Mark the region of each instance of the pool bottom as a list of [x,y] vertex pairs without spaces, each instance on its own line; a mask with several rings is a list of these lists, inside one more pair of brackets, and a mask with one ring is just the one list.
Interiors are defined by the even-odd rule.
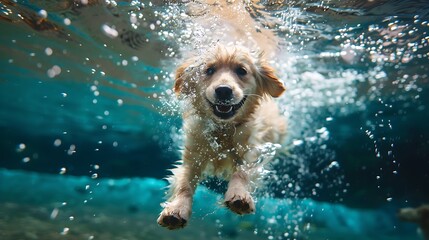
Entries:
[[419,239],[415,225],[400,222],[395,218],[396,210],[391,206],[375,210],[355,210],[336,204],[321,203],[310,200],[257,199],[257,214],[245,216],[234,215],[221,206],[222,197],[200,186],[195,196],[194,212],[188,226],[184,229],[176,231],[169,231],[158,226],[156,222],[166,185],[164,181],[153,179],[124,179],[116,180],[41,174],[30,172],[14,171],[2,169],[0,175],[0,239],[125,239],[269,239],[415,239]]

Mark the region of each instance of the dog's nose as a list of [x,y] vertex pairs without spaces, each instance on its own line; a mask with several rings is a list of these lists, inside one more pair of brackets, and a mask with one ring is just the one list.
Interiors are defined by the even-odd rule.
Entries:
[[218,100],[225,100],[225,101],[233,99],[233,92],[231,87],[227,85],[219,85],[215,90],[216,96]]

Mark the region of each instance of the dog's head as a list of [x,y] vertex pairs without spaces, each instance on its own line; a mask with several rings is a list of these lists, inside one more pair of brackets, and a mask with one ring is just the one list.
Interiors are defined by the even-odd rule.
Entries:
[[190,59],[184,63],[177,69],[174,89],[176,93],[190,99],[197,112],[210,115],[222,121],[229,121],[250,112],[253,107],[265,96],[277,97],[281,95],[285,89],[283,84],[276,76],[272,67],[262,60],[260,56],[254,57],[245,49],[236,47],[230,48],[219,46],[210,52],[205,56]]

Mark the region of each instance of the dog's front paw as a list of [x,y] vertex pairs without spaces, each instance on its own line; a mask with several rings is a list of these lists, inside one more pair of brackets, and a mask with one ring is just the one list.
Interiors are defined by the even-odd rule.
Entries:
[[157,221],[159,223],[158,224],[171,230],[185,227],[189,218],[190,212],[190,208],[186,206],[182,205],[182,206],[174,204],[174,205],[170,203],[169,205],[167,202],[167,205],[161,213]]
[[171,230],[176,229],[182,228],[186,225],[187,221],[187,220],[180,216],[181,215],[177,212],[175,212],[167,213],[163,211],[157,220],[158,224]]
[[245,194],[233,194],[227,193],[226,196],[225,201],[225,205],[232,211],[240,215],[245,214],[253,213],[255,210],[255,205],[253,200],[251,196],[248,192],[245,192]]

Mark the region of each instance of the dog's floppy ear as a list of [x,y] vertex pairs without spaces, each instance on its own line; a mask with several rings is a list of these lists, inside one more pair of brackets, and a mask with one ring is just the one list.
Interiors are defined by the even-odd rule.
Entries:
[[185,83],[186,76],[190,66],[190,61],[186,61],[177,68],[175,76],[174,92],[178,95],[182,94],[181,93],[185,94],[190,91],[189,90],[187,86],[187,83]]
[[262,82],[262,86],[265,92],[266,92],[273,97],[279,97],[286,89],[282,82],[280,80],[275,74],[273,68],[265,63],[262,63],[260,69],[261,78]]

